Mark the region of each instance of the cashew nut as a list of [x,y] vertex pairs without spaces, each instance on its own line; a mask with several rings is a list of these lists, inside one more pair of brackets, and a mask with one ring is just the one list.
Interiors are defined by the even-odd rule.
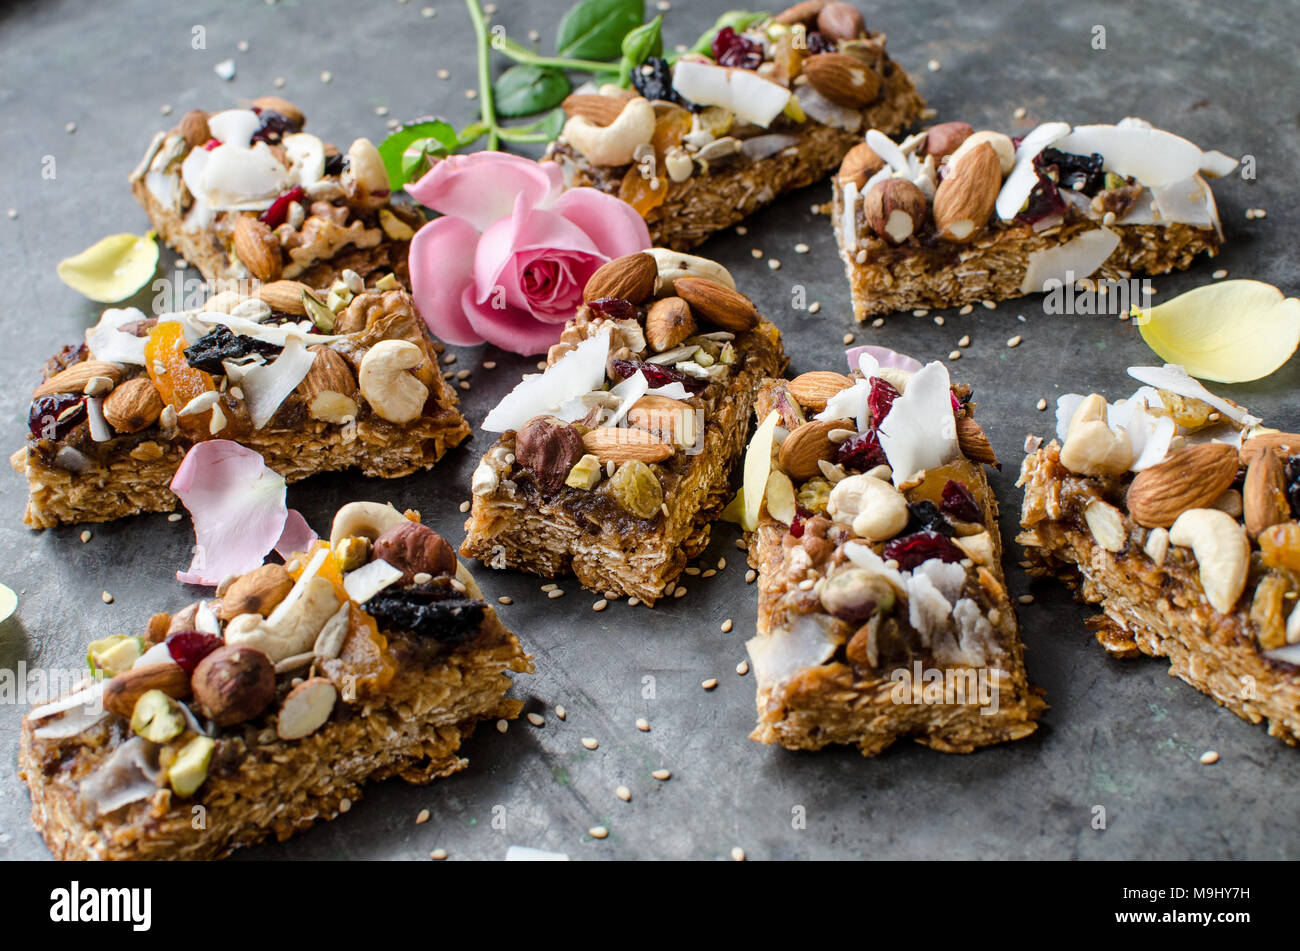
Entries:
[[850,525],[856,536],[877,541],[891,539],[907,525],[909,514],[906,499],[893,485],[864,474],[846,477],[834,486],[828,499],[827,510],[835,522]]
[[346,167],[340,177],[340,182],[349,201],[355,205],[374,210],[385,204],[390,197],[390,183],[380,155],[376,147],[366,138],[362,137],[355,140],[348,150]]
[[713,280],[733,290],[736,288],[735,280],[727,269],[720,264],[709,259],[664,248],[652,248],[649,252],[656,260],[658,276],[657,295],[668,296],[674,293],[676,279],[682,277],[698,277]]
[[330,581],[315,575],[306,584],[297,598],[293,599],[293,593],[281,604],[288,607],[283,613],[279,607],[267,618],[254,614],[242,614],[232,619],[226,626],[224,634],[227,644],[242,644],[262,650],[276,663],[288,657],[311,651],[321,631],[339,609],[340,602]]
[[1250,560],[1250,547],[1245,528],[1221,509],[1189,509],[1178,516],[1169,531],[1169,541],[1176,546],[1190,547],[1198,563],[1201,584],[1207,599],[1215,609],[1225,614],[1231,611],[1240,597],[1246,584]]
[[373,346],[362,359],[358,377],[360,392],[378,416],[389,422],[400,425],[407,424],[420,416],[429,393],[428,387],[408,371],[418,368],[425,360],[424,351],[413,342],[402,340],[383,340]]
[[1127,470],[1135,459],[1130,436],[1124,431],[1115,432],[1107,424],[1108,405],[1104,397],[1094,393],[1083,400],[1073,415],[1059,456],[1061,464],[1071,471],[1082,475],[1099,476],[1119,475]]
[[332,523],[330,539],[331,549],[336,548],[343,539],[351,537],[364,537],[373,541],[390,529],[403,523],[407,518],[389,503],[365,502],[353,502],[345,505],[338,510]]
[[581,116],[574,116],[567,121],[561,138],[578,151],[594,165],[607,167],[627,165],[632,162],[637,147],[651,141],[655,130],[656,120],[654,109],[650,102],[642,97],[629,100],[615,120],[608,126],[602,127]]

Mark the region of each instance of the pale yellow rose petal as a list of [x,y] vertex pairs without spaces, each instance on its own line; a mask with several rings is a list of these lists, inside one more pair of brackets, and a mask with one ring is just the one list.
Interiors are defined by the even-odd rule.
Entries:
[[159,257],[159,248],[153,233],[142,236],[123,233],[106,237],[79,254],[60,261],[57,267],[58,276],[67,285],[92,300],[104,303],[118,302],[139,291],[154,275]]
[[1229,280],[1202,286],[1144,311],[1135,307],[1133,313],[1146,344],[1167,363],[1182,365],[1194,378],[1227,383],[1249,382],[1267,376],[1284,364],[1300,344],[1300,300],[1285,297],[1277,287],[1254,280]]
[[15,611],[17,604],[17,597],[13,590],[5,585],[0,584],[0,622],[7,620]]
[[741,526],[745,531],[754,531],[757,527],[759,513],[764,497],[772,462],[772,453],[776,427],[779,421],[779,413],[772,411],[758,427],[747,449],[744,466],[744,475],[742,487],[743,507]]

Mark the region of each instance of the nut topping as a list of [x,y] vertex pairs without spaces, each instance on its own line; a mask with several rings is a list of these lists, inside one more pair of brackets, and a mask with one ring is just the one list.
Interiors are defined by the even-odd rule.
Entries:
[[838,179],[842,186],[851,182],[855,183],[860,191],[865,186],[870,177],[884,168],[885,162],[870,146],[863,142],[851,148],[842,161],[838,174]]
[[277,721],[277,736],[283,740],[296,740],[312,734],[328,720],[338,698],[337,688],[326,678],[314,677],[296,686],[284,699]]
[[117,431],[123,433],[134,433],[146,429],[158,420],[164,405],[158,390],[148,377],[137,377],[118,386],[105,398],[102,409],[106,420]]
[[965,140],[972,135],[973,129],[967,122],[953,121],[930,127],[926,132],[925,153],[935,159],[936,163],[953,154]]
[[607,428],[594,429],[581,437],[586,451],[594,455],[603,464],[610,462],[621,463],[636,461],[649,464],[666,460],[674,454],[674,448],[671,444],[661,441],[653,434],[645,430],[633,428]]
[[1190,509],[1208,508],[1235,480],[1238,469],[1237,449],[1220,443],[1205,443],[1177,449],[1162,462],[1138,473],[1128,488],[1126,501],[1129,514],[1137,523],[1147,527],[1169,527],[1184,512]]
[[634,96],[607,96],[600,94],[584,94],[576,93],[568,96],[561,104],[564,111],[570,118],[580,116],[600,127],[608,127],[618,118],[626,104]]
[[857,58],[846,53],[834,52],[810,56],[803,65],[803,73],[816,91],[835,103],[853,109],[861,109],[873,102],[879,94],[881,83],[879,75]]
[[674,282],[677,295],[686,301],[692,312],[700,318],[726,330],[734,332],[749,331],[759,323],[759,316],[755,307],[748,297],[717,282],[707,278],[689,277],[678,277]]
[[267,224],[250,215],[241,215],[235,220],[233,241],[235,254],[253,276],[259,280],[268,282],[279,280],[283,270],[283,261],[280,244]]
[[927,203],[924,193],[913,182],[900,178],[890,178],[877,184],[864,196],[863,211],[868,225],[877,236],[894,245],[901,244],[914,234],[920,231],[925,219]]
[[571,469],[587,451],[583,438],[575,427],[553,416],[540,416],[529,421],[517,432],[515,454],[520,466],[533,474],[539,490],[545,496],[553,495],[561,490]]
[[960,451],[968,458],[974,461],[991,465],[1000,466],[989,441],[981,426],[972,418],[963,416],[956,419],[956,433]]
[[655,259],[644,251],[611,260],[603,265],[592,274],[584,289],[584,301],[589,302],[606,298],[620,298],[634,304],[641,304],[653,295],[658,271]]
[[677,346],[696,332],[697,326],[688,304],[681,297],[671,296],[654,302],[647,313],[645,325],[645,338],[655,352],[664,352]]
[[1286,493],[1286,481],[1282,464],[1274,452],[1266,452],[1261,454],[1249,465],[1243,489],[1243,511],[1245,524],[1249,538],[1256,538],[1269,527],[1290,520],[1290,508]]
[[403,572],[401,583],[412,584],[416,576],[424,574],[436,578],[456,573],[457,561],[451,546],[437,533],[423,524],[404,519],[402,524],[397,525],[382,534],[373,544],[374,557],[381,559]]
[[849,377],[832,371],[812,371],[800,375],[791,380],[787,387],[788,392],[803,410],[816,413],[825,410],[828,400],[843,390],[851,387],[853,383]]
[[184,698],[190,694],[190,676],[176,663],[166,662],[130,668],[115,676],[107,683],[103,696],[103,702],[106,709],[119,716],[129,718],[141,696],[153,690],[159,690],[173,698]]
[[207,119],[207,115],[204,111],[195,109],[187,112],[181,119],[178,126],[178,130],[185,139],[187,147],[191,149],[204,145],[211,137]]
[[829,460],[834,457],[836,446],[827,436],[831,430],[854,426],[851,422],[844,420],[813,420],[805,423],[790,433],[780,447],[778,460],[781,468],[795,480],[802,482],[819,474],[819,460]]
[[360,392],[376,414],[386,421],[404,426],[419,417],[430,391],[411,371],[420,368],[425,362],[424,350],[407,340],[381,340],[366,353],[361,362],[359,376]]
[[32,396],[33,400],[46,396],[63,393],[70,394],[82,394],[90,381],[97,377],[107,378],[115,385],[121,381],[123,374],[122,368],[118,364],[95,360],[87,360],[72,365],[52,376],[34,390]]
[[933,208],[935,224],[941,238],[958,243],[970,241],[985,227],[993,211],[1002,181],[1001,166],[993,147],[985,143],[980,143],[966,155],[950,160],[948,172],[936,191]]
[[356,400],[357,384],[348,361],[340,354],[325,345],[313,345],[307,349],[315,354],[315,359],[310,370],[298,387],[308,407],[308,414],[314,419],[333,424],[341,424],[355,419],[358,411]]
[[1100,394],[1091,394],[1080,404],[1070,422],[1065,442],[1059,453],[1060,463],[1069,471],[1083,475],[1118,475],[1126,471],[1135,459],[1132,444],[1126,431],[1112,431],[1107,423],[1107,402]]
[[817,16],[817,27],[820,32],[831,39],[839,41],[856,39],[867,34],[863,16],[857,8],[847,2],[829,2],[821,9]]
[[266,617],[282,602],[294,585],[294,581],[282,564],[266,564],[235,579],[223,593],[217,615],[220,620],[227,621],[241,614],[256,614]]
[[193,674],[192,681],[194,696],[200,711],[220,726],[230,726],[256,718],[270,705],[276,694],[275,668],[267,654],[249,646],[225,645],[214,650],[200,661]]
[[267,304],[274,311],[297,316],[307,316],[306,306],[303,297],[304,293],[311,294],[310,288],[301,282],[290,280],[279,280],[264,284],[257,289],[257,297]]

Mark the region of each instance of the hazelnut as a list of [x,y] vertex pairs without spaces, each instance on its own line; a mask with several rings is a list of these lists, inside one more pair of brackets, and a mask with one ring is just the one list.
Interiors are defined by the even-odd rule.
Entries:
[[452,574],[456,571],[457,563],[455,555],[449,543],[433,530],[417,522],[406,520],[380,535],[373,545],[374,557],[381,559],[403,572],[402,582],[410,584],[418,574],[428,574],[434,577]]
[[237,578],[223,593],[217,615],[224,622],[242,614],[256,614],[267,617],[288,594],[295,582],[283,565],[275,564],[266,564]]
[[253,719],[263,712],[274,699],[276,690],[274,666],[266,652],[248,646],[228,644],[218,648],[203,659],[194,670],[191,681],[194,697],[200,710],[220,726],[230,726]]
[[933,156],[937,163],[954,152],[973,132],[973,128],[967,123],[958,121],[953,121],[935,125],[929,128],[926,133],[925,150],[926,155]]
[[876,235],[894,245],[900,244],[919,231],[924,223],[927,210],[927,202],[925,196],[918,187],[911,182],[901,178],[890,178],[873,186],[864,197],[863,210],[866,221]]
[[829,2],[821,9],[817,16],[817,27],[819,32],[833,40],[851,40],[866,35],[866,29],[863,17],[857,8],[847,2]]
[[586,452],[582,437],[575,427],[552,416],[539,416],[529,421],[517,432],[515,453],[518,464],[533,475],[539,490],[545,496],[550,496],[560,491],[569,472]]
[[885,166],[884,160],[865,142],[855,146],[847,153],[842,161],[838,175],[838,179],[842,186],[854,182],[860,190],[864,187],[869,178]]

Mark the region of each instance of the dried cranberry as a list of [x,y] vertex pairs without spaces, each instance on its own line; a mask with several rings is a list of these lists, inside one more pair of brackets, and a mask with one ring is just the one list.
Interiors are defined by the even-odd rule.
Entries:
[[950,537],[955,536],[955,530],[953,526],[934,503],[928,500],[908,504],[909,520],[904,532],[911,533],[924,531],[937,533]]
[[848,469],[865,472],[879,465],[887,464],[887,459],[875,430],[870,430],[849,437],[837,447],[834,461]]
[[174,662],[188,674],[192,673],[199,663],[204,657],[224,644],[222,637],[194,630],[176,632],[168,636],[164,642]]
[[872,416],[871,424],[872,428],[878,428],[888,414],[895,400],[901,396],[900,392],[890,383],[879,377],[873,377],[868,397],[868,408]]
[[211,151],[223,144],[215,138],[211,138],[201,147],[206,151]]
[[258,353],[265,357],[272,358],[279,354],[283,348],[275,344],[244,335],[238,335],[224,325],[219,325],[183,351],[190,367],[214,374],[224,374],[223,360],[238,359],[252,353]]
[[969,401],[969,395],[964,398],[960,398],[954,393],[950,392],[950,400],[955,413],[961,413],[964,403]]
[[602,298],[589,302],[588,306],[596,315],[611,319],[635,319],[637,315],[637,308],[630,302],[621,298],[610,297]]
[[789,534],[795,538],[803,538],[805,527],[805,520],[802,514],[797,511],[789,529]]
[[1032,224],[1065,212],[1065,201],[1061,198],[1059,187],[1040,169],[1036,169],[1037,183],[1031,192],[1024,210],[1016,216],[1016,220],[1028,224]]
[[1056,181],[1059,187],[1072,189],[1091,197],[1104,187],[1103,157],[1098,153],[1083,155],[1065,152],[1049,147],[1042,150],[1035,158],[1035,167],[1044,170],[1054,166],[1056,170]]
[[34,438],[59,441],[86,418],[85,396],[70,394],[52,394],[37,398],[30,404],[28,421],[29,429]]
[[277,112],[267,109],[253,110],[258,113],[260,120],[259,129],[250,137],[250,143],[263,142],[272,145],[279,144],[284,135],[300,132],[300,126],[289,118]]
[[715,37],[712,43],[713,56],[719,65],[747,69],[757,69],[762,62],[762,48],[756,43],[744,37],[728,26],[721,29]]
[[653,101],[660,100],[688,105],[684,99],[676,93],[672,85],[671,67],[663,57],[650,57],[638,66],[631,70],[631,81],[638,93],[648,100]]
[[259,216],[259,220],[266,224],[272,229],[276,228],[287,220],[290,204],[301,202],[306,196],[306,192],[302,187],[296,186],[275,199],[267,210]]
[[958,520],[968,522],[982,522],[984,518],[983,513],[975,498],[966,485],[958,481],[949,479],[944,487],[941,496],[941,510],[946,514]]
[[910,570],[931,559],[937,559],[943,562],[957,562],[966,556],[945,535],[930,531],[921,531],[896,538],[885,545],[882,554],[883,559],[897,561],[900,570]]
[[674,382],[680,382],[688,392],[698,394],[708,386],[707,381],[698,379],[673,368],[639,361],[621,360],[612,360],[611,368],[620,380],[629,378],[639,371],[644,373],[652,388],[662,387]]
[[836,44],[822,33],[818,31],[812,31],[807,34],[806,39],[808,51],[810,55],[814,55],[831,52],[836,52],[838,48]]

